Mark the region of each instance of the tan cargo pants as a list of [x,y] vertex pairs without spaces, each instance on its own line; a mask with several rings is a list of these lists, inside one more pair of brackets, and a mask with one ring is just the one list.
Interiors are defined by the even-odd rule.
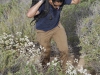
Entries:
[[63,27],[59,21],[59,25],[53,29],[45,32],[45,31],[40,30],[36,30],[37,32],[37,40],[40,44],[41,45],[46,49],[45,53],[44,51],[41,57],[43,58],[42,61],[42,65],[46,65],[50,60],[50,53],[51,49],[50,46],[51,48],[50,43],[52,38],[54,41],[55,41],[60,52],[60,60],[62,61],[61,65],[62,69],[65,69],[66,63],[68,56],[68,49],[67,38],[66,33]]

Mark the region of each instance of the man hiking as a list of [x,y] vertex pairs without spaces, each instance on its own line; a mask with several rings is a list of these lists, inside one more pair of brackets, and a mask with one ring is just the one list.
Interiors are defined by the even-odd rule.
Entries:
[[[37,21],[36,22],[36,28],[37,36],[37,40],[41,46],[42,46],[46,49],[41,56],[42,59],[43,57],[42,62],[43,68],[49,61],[50,63],[50,53],[51,49],[50,46],[51,48],[50,43],[51,39],[53,39],[55,41],[60,52],[60,56],[61,66],[64,71],[65,69],[66,64],[68,57],[68,46],[66,33],[64,29],[59,20],[60,19],[60,15],[62,7],[67,4],[68,5],[73,4],[77,4],[81,1],[79,0],[49,0],[49,12],[46,16],[41,18]],[[45,8],[44,1],[45,0],[39,0],[36,4],[29,9],[27,13],[27,17],[32,18],[37,15],[41,13],[44,9]]]

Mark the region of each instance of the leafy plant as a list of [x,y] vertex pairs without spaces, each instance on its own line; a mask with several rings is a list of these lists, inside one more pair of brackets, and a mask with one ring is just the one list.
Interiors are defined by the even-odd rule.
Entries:
[[[99,33],[100,29],[99,26],[100,28],[100,12],[99,14],[100,10],[99,11],[100,5],[99,7],[100,3],[100,2],[96,1],[97,2],[93,3],[89,9],[91,10],[92,14],[89,14],[89,17],[83,18],[78,22],[77,33],[79,37],[80,41],[80,45],[82,48],[82,50],[80,52],[84,55],[87,62],[87,65],[91,64],[89,65],[91,66],[97,71],[98,71],[97,68],[100,63],[99,64],[100,56],[100,50],[99,52],[100,46],[100,31]],[[97,63],[94,65],[92,64]]]

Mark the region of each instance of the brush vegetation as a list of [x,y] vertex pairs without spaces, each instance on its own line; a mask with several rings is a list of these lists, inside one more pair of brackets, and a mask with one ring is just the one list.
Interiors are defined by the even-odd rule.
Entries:
[[[35,26],[29,24],[32,19],[27,18],[26,15],[28,9],[29,9],[31,1],[26,2],[28,1],[27,0],[23,1],[17,0],[12,0],[7,3],[3,4],[0,4],[0,74],[3,75],[44,75],[41,68],[41,63],[39,63],[39,57],[41,53],[40,50],[41,46],[36,47],[34,41],[36,41],[34,27]],[[81,66],[80,70],[70,64],[70,62],[67,63],[68,69],[66,72],[67,75],[91,75],[86,72],[86,70],[92,71],[95,70],[95,72],[99,75],[100,67],[100,0],[81,0],[81,3],[77,5],[68,5],[64,6],[63,10],[61,13],[61,21],[66,31],[68,38],[68,42],[70,49],[71,47],[70,51],[76,56],[78,55],[84,57],[85,61],[85,66],[84,66],[86,69],[83,69]],[[58,71],[61,70],[61,69],[58,62],[55,61],[57,60],[55,60],[50,63],[47,64],[50,66],[48,70],[45,74],[46,75],[54,75],[58,74],[59,75],[63,75],[62,71]]]

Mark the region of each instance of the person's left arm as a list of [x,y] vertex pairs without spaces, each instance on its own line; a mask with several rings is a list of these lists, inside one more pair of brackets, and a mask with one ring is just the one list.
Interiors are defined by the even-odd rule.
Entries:
[[67,4],[68,5],[73,4],[77,4],[81,1],[79,0],[64,0],[64,5],[66,5]]
[[81,1],[79,0],[72,0],[71,3],[72,4],[77,4]]

